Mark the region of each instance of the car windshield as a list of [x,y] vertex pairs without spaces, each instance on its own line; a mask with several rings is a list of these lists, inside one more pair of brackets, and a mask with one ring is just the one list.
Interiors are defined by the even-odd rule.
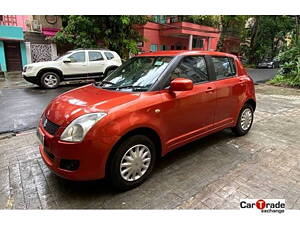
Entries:
[[109,89],[127,91],[147,91],[155,82],[168,65],[172,59],[172,57],[135,57],[130,59],[121,66],[102,81],[98,85],[105,89]]

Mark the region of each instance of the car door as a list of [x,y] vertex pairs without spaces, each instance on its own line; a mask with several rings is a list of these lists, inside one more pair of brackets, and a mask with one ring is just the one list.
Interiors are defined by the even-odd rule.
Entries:
[[106,66],[106,59],[105,59],[100,51],[88,51],[88,66],[87,68],[88,72],[88,76],[91,77],[98,77],[104,74]]
[[162,106],[161,108],[162,118],[165,118],[166,128],[165,132],[167,147],[170,150],[196,138],[197,138],[213,129],[213,125],[216,101],[215,85],[209,81],[210,79],[205,58],[202,56],[188,56],[183,58],[178,65],[170,75],[170,80],[180,77],[191,79],[193,81],[194,85],[193,89],[189,91],[179,91],[172,93],[167,88],[162,91]]
[[[62,69],[64,77],[64,79],[75,79],[86,78],[87,76],[87,67],[86,52],[84,51],[79,51],[73,53],[63,60],[62,65]],[[70,61],[66,61],[66,59],[70,59]]]
[[215,82],[214,80],[216,91],[216,96],[217,100],[216,104],[215,125],[217,127],[225,127],[232,124],[236,118],[236,114],[239,110],[239,99],[242,99],[243,95],[245,92],[245,82],[238,76],[234,59],[230,57],[226,57],[212,56],[211,58],[214,69],[215,75]]

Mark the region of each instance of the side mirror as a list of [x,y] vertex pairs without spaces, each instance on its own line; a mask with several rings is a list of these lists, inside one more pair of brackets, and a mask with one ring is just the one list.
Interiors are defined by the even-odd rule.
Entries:
[[70,58],[66,58],[62,61],[65,63],[71,63],[71,59]]
[[193,84],[192,80],[184,78],[177,78],[171,81],[169,90],[173,92],[174,91],[188,91],[193,89]]

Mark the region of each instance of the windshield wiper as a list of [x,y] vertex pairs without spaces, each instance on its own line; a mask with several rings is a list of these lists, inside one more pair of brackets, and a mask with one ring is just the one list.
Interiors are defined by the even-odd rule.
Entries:
[[[108,81],[101,81],[99,82],[95,82],[96,85],[101,87],[105,89],[116,89],[115,85],[116,87],[116,84],[115,83]],[[105,84],[109,84],[112,86],[104,87],[102,86]]]
[[147,90],[149,89],[143,86],[133,85],[126,85],[124,86],[117,87],[117,89],[127,89],[142,90]]

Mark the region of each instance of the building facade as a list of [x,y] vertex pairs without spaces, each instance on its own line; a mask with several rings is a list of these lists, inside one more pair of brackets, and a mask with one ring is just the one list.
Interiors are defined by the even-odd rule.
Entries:
[[173,17],[159,16],[152,22],[149,22],[142,26],[136,26],[135,28],[144,38],[143,42],[138,43],[138,45],[140,52],[144,52],[166,50],[204,50],[213,51],[217,49],[217,44],[220,37],[220,32],[217,28],[205,26],[187,22],[181,22],[177,20]]
[[0,18],[0,70],[5,72],[10,71],[18,71],[22,70],[22,67],[27,64],[26,49],[23,30],[24,26],[23,21],[27,18],[23,16],[7,16],[1,15]]
[[62,22],[60,16],[53,16],[49,15],[45,16],[23,15],[24,16],[14,15],[0,15],[0,70],[4,72],[8,72],[21,71],[24,65],[34,62],[47,61],[55,59],[57,56],[57,52],[56,45],[50,40],[62,27]]

